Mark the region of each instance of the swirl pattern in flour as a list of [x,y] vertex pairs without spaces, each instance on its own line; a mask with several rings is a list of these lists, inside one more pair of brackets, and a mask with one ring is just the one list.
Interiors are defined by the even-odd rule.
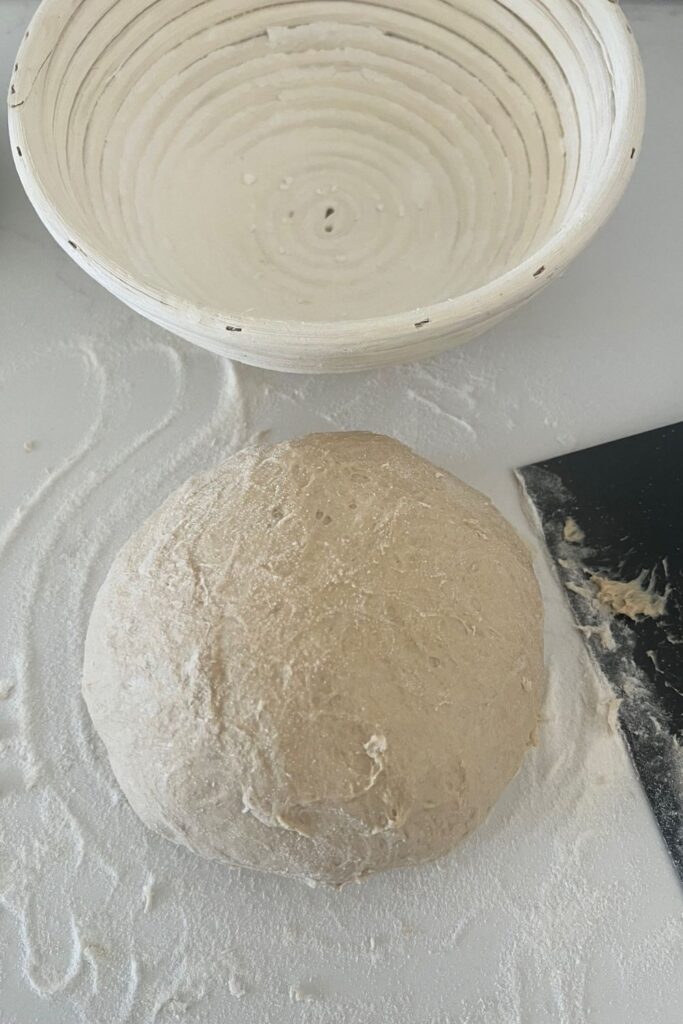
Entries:
[[[541,748],[532,752],[520,778],[479,832],[452,859],[335,893],[304,889],[295,881],[230,870],[204,861],[150,834],[121,797],[80,698],[82,646],[95,592],[121,542],[186,476],[216,462],[275,421],[296,435],[329,424],[344,429],[380,425],[469,476],[480,456],[481,406],[504,418],[506,403],[496,401],[496,374],[466,349],[433,364],[323,382],[236,368],[143,327],[123,310],[107,334],[42,345],[8,365],[0,380],[5,412],[14,394],[30,406],[34,422],[48,392],[35,386],[42,372],[67,394],[79,394],[78,429],[52,449],[63,453],[44,480],[38,469],[49,445],[47,420],[33,452],[20,457],[34,476],[7,503],[0,566],[0,680],[0,872],[2,1011],[15,1024],[167,1024],[176,1021],[216,1024],[238,1017],[243,1024],[295,1024],[305,1017],[315,1024],[368,1024],[529,1019],[542,999],[570,1024],[582,1024],[597,984],[596,964],[610,945],[616,913],[626,935],[629,910],[651,896],[636,870],[619,882],[618,899],[593,883],[592,862],[605,851],[604,838],[627,830],[637,790],[621,745],[610,731],[606,696],[580,659],[581,643],[570,636],[554,661]],[[670,930],[659,928],[644,962],[642,946],[625,947],[624,1006],[636,999],[646,971],[666,994],[678,921],[672,916]],[[553,641],[571,633],[560,598],[544,576]],[[416,400],[395,406],[395,396],[410,390]]]
[[[121,798],[93,744],[89,720],[80,701],[64,698],[63,683],[80,675],[79,632],[85,629],[101,566],[118,528],[132,507],[144,512],[151,493],[167,481],[184,478],[200,453],[221,442],[230,450],[242,442],[240,397],[231,363],[220,364],[212,386],[214,406],[208,405],[203,373],[193,373],[177,345],[143,336],[132,347],[118,340],[117,345],[78,340],[41,351],[41,361],[69,367],[92,419],[73,449],[35,486],[0,532],[0,551],[11,664],[2,666],[15,685],[7,691],[9,763],[4,763],[1,779],[14,844],[0,848],[1,901],[18,922],[24,972],[31,991],[43,999],[82,994],[77,1003],[84,1020],[128,1020],[142,983],[136,957],[126,955],[127,939],[112,949],[117,927],[105,938],[93,909],[93,892],[102,909],[119,895],[125,863],[102,832],[103,806],[115,816]],[[129,374],[153,372],[161,379],[159,408],[139,405],[120,377],[123,364]],[[184,434],[170,458],[154,458],[160,439],[168,429]],[[3,383],[7,389],[19,383],[11,377],[32,371],[30,359]],[[117,447],[107,450],[107,426],[117,425]],[[131,492],[130,485],[145,464],[145,483]],[[112,999],[119,1008],[119,1016],[111,1017]],[[87,896],[76,880],[85,880]]]

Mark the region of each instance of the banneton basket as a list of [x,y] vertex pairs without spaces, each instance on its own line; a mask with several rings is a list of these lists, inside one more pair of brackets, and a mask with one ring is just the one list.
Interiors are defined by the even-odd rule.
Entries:
[[53,236],[85,270],[131,307],[171,331],[221,355],[280,370],[318,372],[351,370],[426,357],[478,335],[527,300],[567,266],[613,211],[632,173],[644,126],[644,86],[637,48],[624,15],[613,0],[84,0],[43,0],[21,45],[9,92],[9,125],[16,164],[28,195]]

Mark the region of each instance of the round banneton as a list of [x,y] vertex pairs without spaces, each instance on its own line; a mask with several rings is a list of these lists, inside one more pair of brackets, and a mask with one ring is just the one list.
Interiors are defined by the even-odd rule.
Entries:
[[254,3],[243,0],[44,0],[20,51],[10,90],[10,123],[16,162],[29,195],[52,233],[92,275],[149,318],[213,350],[284,369],[345,369],[426,355],[478,333],[525,300],[565,266],[611,212],[629,178],[643,129],[643,87],[637,51],[622,13],[608,0],[421,0],[420,4],[323,0]]

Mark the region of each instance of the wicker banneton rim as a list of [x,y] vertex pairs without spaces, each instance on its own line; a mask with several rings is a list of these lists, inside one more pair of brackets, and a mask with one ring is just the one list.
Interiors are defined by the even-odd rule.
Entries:
[[632,33],[618,5],[608,0],[247,0],[44,0],[21,46],[9,91],[9,123],[15,161],[29,197],[52,235],[81,266],[131,307],[184,338],[243,361],[284,370],[341,371],[424,357],[474,337],[515,309],[561,272],[602,225],[624,192],[641,145],[645,105],[641,65]]

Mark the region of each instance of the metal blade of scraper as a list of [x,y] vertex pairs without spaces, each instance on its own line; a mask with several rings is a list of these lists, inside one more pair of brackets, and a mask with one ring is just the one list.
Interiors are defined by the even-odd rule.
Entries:
[[683,880],[683,606],[683,422],[521,468],[516,474],[539,520],[548,549],[590,653],[615,691],[614,709],[642,783],[678,873]]

